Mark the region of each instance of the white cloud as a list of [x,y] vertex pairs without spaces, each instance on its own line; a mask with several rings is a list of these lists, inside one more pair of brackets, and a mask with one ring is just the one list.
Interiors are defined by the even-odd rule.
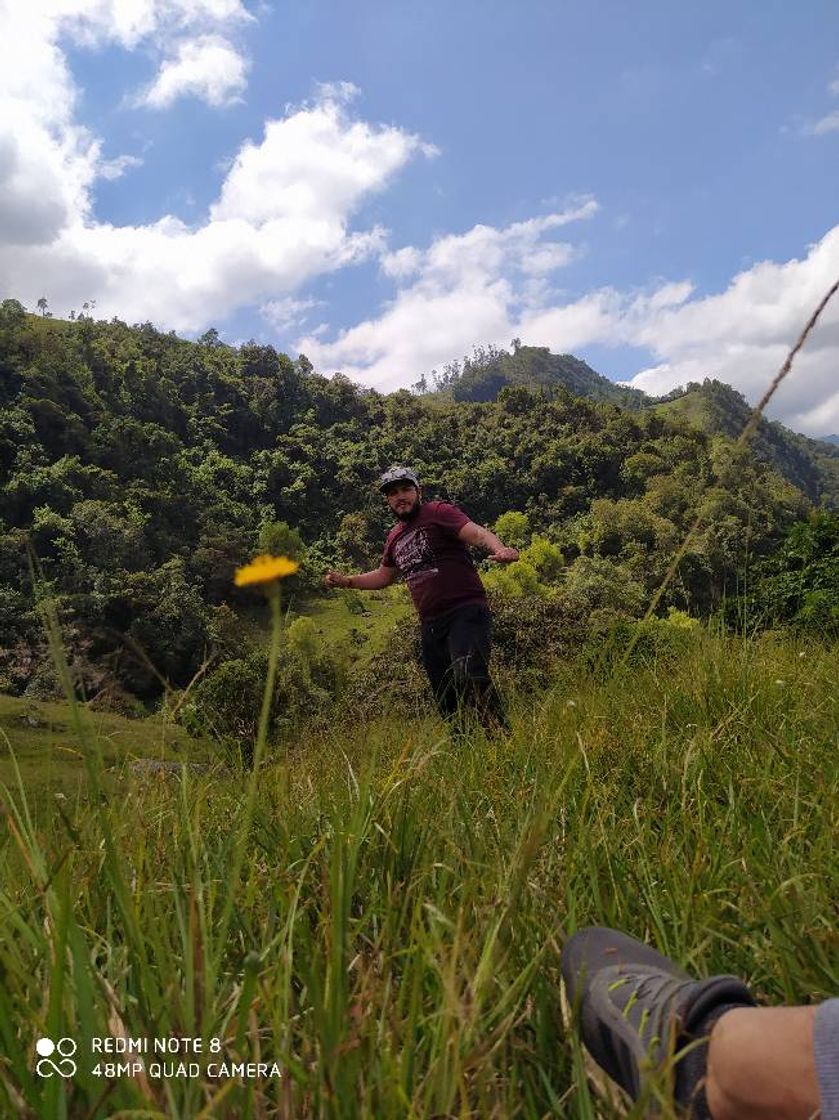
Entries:
[[419,137],[394,127],[381,127],[349,118],[345,104],[333,96],[334,87],[323,85],[318,103],[301,107],[283,119],[266,122],[264,138],[260,144],[244,143],[227,175],[219,199],[211,209],[212,221],[239,219],[260,223],[279,219],[312,222],[337,221],[354,212],[366,194],[380,190],[413,155],[429,150]]
[[[0,246],[48,244],[76,223],[90,222],[90,189],[97,176],[112,178],[134,164],[135,156],[103,160],[100,140],[76,120],[77,90],[68,66],[63,44],[70,42],[94,47],[113,42],[129,49],[168,41],[172,33],[194,27],[237,25],[251,18],[238,0],[41,0],[35,4],[13,3],[0,4]],[[14,277],[0,274],[0,279],[7,287]]]
[[125,154],[109,160],[100,160],[97,171],[99,177],[112,181],[121,178],[126,172],[143,164],[142,158]]
[[596,214],[597,202],[585,198],[564,211],[518,223],[500,229],[480,224],[463,234],[438,237],[426,251],[408,247],[382,257],[383,273],[404,284],[377,319],[368,320],[342,332],[331,343],[312,331],[297,344],[319,368],[342,369],[343,373],[386,389],[409,383],[425,372],[471,350],[476,341],[506,344],[516,331],[511,330],[515,311],[545,296],[545,273],[567,262],[574,251],[567,244],[544,240],[551,231]]
[[227,39],[217,35],[204,35],[191,39],[178,42],[174,57],[164,60],[153,83],[137,102],[156,109],[168,108],[180,97],[193,96],[205,101],[212,107],[221,107],[240,100],[246,84],[247,63],[245,59]]
[[418,272],[422,266],[423,255],[421,251],[412,246],[408,246],[396,251],[389,253],[381,259],[381,269],[385,275],[394,279],[404,279]]
[[[418,137],[393,126],[378,126],[352,118],[346,103],[349,87],[324,87],[314,103],[290,109],[283,119],[266,122],[263,139],[243,144],[204,223],[191,226],[167,214],[149,225],[119,227],[96,221],[90,208],[90,187],[97,175],[113,175],[127,167],[130,159],[102,161],[98,140],[74,124],[70,112],[50,121],[46,109],[43,127],[30,113],[31,128],[0,137],[0,175],[5,187],[0,204],[0,276],[3,288],[30,302],[46,291],[55,310],[76,305],[81,298],[96,298],[98,314],[151,321],[181,330],[195,330],[243,305],[283,299],[312,278],[383,251],[385,233],[379,228],[352,230],[349,222],[368,195],[385,188],[406,161],[431,149]],[[43,73],[64,90],[64,105],[73,104],[73,89],[62,54],[52,50]]]
[[[823,135],[835,131],[839,131],[839,109],[834,109],[818,120],[817,121],[805,124],[803,130],[806,135]],[[829,83],[828,88],[829,92],[835,96],[839,96],[839,76]]]
[[839,131],[839,109],[833,111],[811,125],[807,130],[814,135],[822,135],[834,131]]
[[260,307],[260,313],[263,317],[277,332],[282,334],[293,328],[300,328],[311,310],[321,305],[321,301],[310,299],[298,299],[290,296],[281,299],[268,301]]
[[[813,311],[839,273],[839,225],[827,233],[801,260],[759,262],[736,276],[722,293],[698,297],[688,282],[663,284],[651,293],[621,293],[611,289],[602,289],[566,306],[549,308],[523,317],[516,329],[524,341],[569,350],[593,344],[644,347],[652,354],[655,364],[635,375],[628,383],[657,396],[688,382],[713,376],[734,386],[754,404],[760,398]],[[794,429],[823,435],[839,429],[839,301],[834,297],[768,410]]]
[[[714,376],[735,386],[754,403],[761,396],[822,297],[839,275],[839,225],[809,249],[807,256],[782,263],[763,261],[736,276],[722,293],[688,301],[676,307],[652,311],[633,322],[631,312],[623,317],[628,342],[649,347],[658,364],[633,377],[631,384],[657,394],[689,381]],[[798,430],[824,435],[839,429],[839,300],[834,296],[769,408],[771,414]]]
[[56,27],[61,35],[67,36],[84,46],[97,47],[109,42],[115,42],[130,50],[141,44],[165,45],[167,40],[185,33],[205,33],[225,27],[230,28],[252,22],[253,18],[240,0],[40,0],[39,9]]
[[95,297],[100,315],[151,321],[181,330],[198,330],[242,305],[280,301],[313,277],[382,251],[385,236],[380,228],[351,229],[351,220],[366,197],[384,188],[408,159],[434,151],[422,139],[394,126],[378,126],[353,118],[347,104],[358,91],[347,82],[321,87],[314,103],[289,109],[283,119],[266,121],[264,138],[244,144],[233,161],[218,198],[203,221],[190,226],[168,214],[143,226],[116,226],[96,220],[92,207],[92,188],[97,178],[115,179],[140,162],[137,155],[103,159],[101,140],[77,121],[77,91],[64,50],[69,41],[92,48],[115,42],[127,49],[169,52],[145,100],[159,107],[188,92],[219,104],[243,89],[244,65],[227,34],[252,18],[239,0],[42,0],[39,4],[0,6],[0,290],[32,304],[44,292],[57,313]]
[[[547,286],[532,287],[527,267],[540,258],[546,233],[553,225],[593,213],[594,203],[571,211],[499,230],[480,225],[462,235],[442,237],[424,251],[409,246],[385,256],[382,270],[398,284],[396,295],[379,314],[330,338],[312,332],[297,344],[321,370],[340,370],[360,380],[386,389],[412,383],[418,376],[470,351],[475,343],[507,344],[512,337],[559,352],[574,352],[592,345],[646,348],[655,362],[629,382],[656,395],[689,381],[713,376],[732,384],[754,402],[762,395],[808,318],[839,272],[839,225],[832,230],[800,260],[758,263],[735,277],[723,293],[698,297],[690,281],[660,282],[647,291],[623,292],[605,287],[565,303]],[[834,298],[773,403],[770,413],[798,430],[820,435],[839,430],[839,300]]]

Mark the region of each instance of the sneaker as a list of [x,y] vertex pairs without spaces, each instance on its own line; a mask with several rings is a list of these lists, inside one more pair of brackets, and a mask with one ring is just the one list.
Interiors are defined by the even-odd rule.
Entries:
[[674,1105],[689,1108],[704,1072],[704,1058],[699,1065],[702,1076],[695,1077],[696,1061],[690,1077],[680,1076],[679,1055],[709,1031],[705,1024],[702,1036],[695,1033],[712,1013],[734,1005],[755,1006],[755,1001],[744,983],[733,976],[718,976],[698,981],[650,947],[622,933],[607,928],[591,927],[574,933],[562,950],[561,961],[565,1008],[573,1011],[587,1053],[632,1102],[676,1072],[668,1092]]

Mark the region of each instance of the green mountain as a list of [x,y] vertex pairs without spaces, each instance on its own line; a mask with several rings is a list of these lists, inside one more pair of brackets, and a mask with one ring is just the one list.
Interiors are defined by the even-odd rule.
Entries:
[[[533,587],[542,563],[561,573],[570,618],[589,620],[639,615],[668,573],[675,550],[699,512],[702,523],[661,603],[707,617],[737,586],[745,567],[774,552],[789,529],[809,511],[804,494],[718,432],[722,425],[736,435],[740,425],[721,404],[713,435],[685,420],[686,403],[638,408],[639,395],[612,385],[580,361],[517,345],[509,355],[482,352],[450,378],[449,394],[375,393],[340,377],[322,378],[302,355],[296,359],[252,342],[236,348],[223,345],[212,330],[193,343],[144,325],[29,316],[18,302],[0,302],[0,689],[34,698],[55,695],[57,686],[35,601],[48,593],[64,624],[64,641],[79,690],[126,704],[158,702],[164,687],[185,688],[211,656],[236,659],[249,643],[236,626],[254,597],[232,586],[233,569],[257,550],[292,554],[306,559],[286,590],[296,603],[320,594],[325,569],[365,570],[378,564],[391,517],[375,486],[377,475],[395,461],[415,467],[428,497],[455,501],[476,521],[491,526],[510,513],[525,545],[536,532],[533,557],[518,568],[519,592]],[[493,368],[503,380],[492,401],[463,400],[457,395],[487,384]],[[802,438],[796,466],[807,484],[807,441]],[[632,408],[620,407],[613,394],[627,394]]]
[[[839,509],[839,447],[830,442],[813,439],[792,431],[779,422],[762,419],[751,440],[753,453],[805,493],[812,502]],[[702,384],[692,383],[678,395],[663,399],[654,406],[658,412],[671,417],[680,416],[709,435],[722,435],[732,439],[737,438],[751,415],[752,408],[743,396],[731,386],[714,379],[705,379]]]
[[[568,354],[556,355],[546,348],[521,345],[516,339],[510,352],[491,346],[474,348],[472,355],[446,365],[441,373],[432,371],[433,396],[460,402],[490,402],[498,400],[500,394],[517,387],[549,397],[563,390],[576,397],[615,404],[630,411],[652,408],[672,417],[680,417],[710,436],[723,436],[736,441],[753,410],[744,397],[729,385],[709,378],[701,384],[693,383],[662,398],[651,398],[641,391],[617,384],[593,370],[585,361]],[[778,422],[762,420],[751,441],[755,455],[803,492],[815,504],[839,509],[839,435],[817,441],[793,431]],[[413,387],[423,395],[429,389],[426,377]]]
[[520,345],[516,339],[511,353],[492,347],[475,347],[472,355],[445,367],[442,374],[431,374],[437,391],[461,402],[493,402],[505,387],[519,386],[551,392],[560,388],[576,396],[598,401],[608,401],[629,409],[641,409],[650,399],[641,391],[618,385],[595,371],[584,361],[568,354],[555,355],[548,348]]

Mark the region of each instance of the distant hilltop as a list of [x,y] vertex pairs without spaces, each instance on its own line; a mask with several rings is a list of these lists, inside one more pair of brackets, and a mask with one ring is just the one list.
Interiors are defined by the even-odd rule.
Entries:
[[441,373],[432,370],[430,386],[425,376],[413,386],[416,391],[422,393],[430,391],[448,396],[456,401],[471,402],[487,402],[495,400],[501,390],[507,387],[522,385],[531,388],[541,387],[547,389],[562,387],[573,395],[599,401],[609,401],[625,408],[638,409],[650,403],[651,398],[639,390],[619,385],[595,371],[584,361],[570,354],[553,354],[548,348],[523,345],[514,339],[511,353],[493,346],[474,348],[472,355],[446,365]]
[[[577,397],[608,402],[630,410],[655,409],[674,417],[679,417],[711,436],[738,437],[753,410],[743,395],[727,384],[707,377],[702,383],[691,383],[662,397],[652,397],[639,390],[615,383],[572,354],[553,354],[548,348],[523,345],[514,339],[511,353],[492,346],[475,348],[471,356],[444,366],[443,372],[432,371],[431,379],[424,377],[413,386],[415,392],[466,402],[492,402],[505,390],[518,387],[550,393],[559,390]],[[813,503],[839,506],[839,433],[819,440],[794,432],[780,423],[763,418],[751,440],[753,453],[804,492]]]
[[[811,501],[837,507],[839,499],[839,439],[817,440],[795,432],[780,423],[762,418],[751,440],[751,448],[756,457],[773,467],[784,477],[804,492]],[[701,383],[692,383],[655,403],[653,407],[672,416],[677,415],[712,436],[719,435],[737,439],[753,410],[743,395],[729,385],[714,379],[706,379]]]

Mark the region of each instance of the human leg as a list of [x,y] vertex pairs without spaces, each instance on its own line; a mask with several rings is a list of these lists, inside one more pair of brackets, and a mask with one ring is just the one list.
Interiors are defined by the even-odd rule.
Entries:
[[448,627],[444,620],[434,620],[423,623],[421,630],[422,659],[438,709],[443,718],[449,719],[456,715],[458,708],[458,698],[452,684],[451,661],[448,640]]
[[503,703],[492,679],[489,668],[491,649],[491,615],[488,608],[482,604],[471,604],[451,614],[448,635],[448,644],[451,669],[451,686],[459,707],[474,709],[485,729],[509,728]]
[[649,1105],[663,1097],[672,1100],[683,1114],[697,1120],[705,1120],[708,1114],[704,1099],[707,1036],[717,1017],[730,1007],[755,1005],[746,986],[733,976],[719,976],[698,982],[652,948],[616,930],[594,927],[576,932],[563,949],[561,964],[563,984],[568,1004],[577,1013],[580,1032],[588,1053],[602,1070],[634,1101],[642,1099]]
[[839,1000],[831,1000],[816,1009],[805,1007],[757,1008],[746,987],[734,977],[715,977],[698,982],[649,947],[617,931],[595,928],[578,931],[567,943],[562,955],[562,974],[566,995],[578,1014],[582,1040],[595,1062],[635,1101],[665,1079],[665,1093],[680,1115],[696,1120],[805,1120],[818,1114],[821,1091],[821,1120],[839,1120]]
[[768,1116],[779,1120],[807,1120],[819,1110],[819,1091],[813,1042],[816,1008],[811,1006],[739,1008],[729,1011],[719,1019],[710,1036],[708,1054],[706,1096],[711,1116],[716,1120],[762,1120]]

